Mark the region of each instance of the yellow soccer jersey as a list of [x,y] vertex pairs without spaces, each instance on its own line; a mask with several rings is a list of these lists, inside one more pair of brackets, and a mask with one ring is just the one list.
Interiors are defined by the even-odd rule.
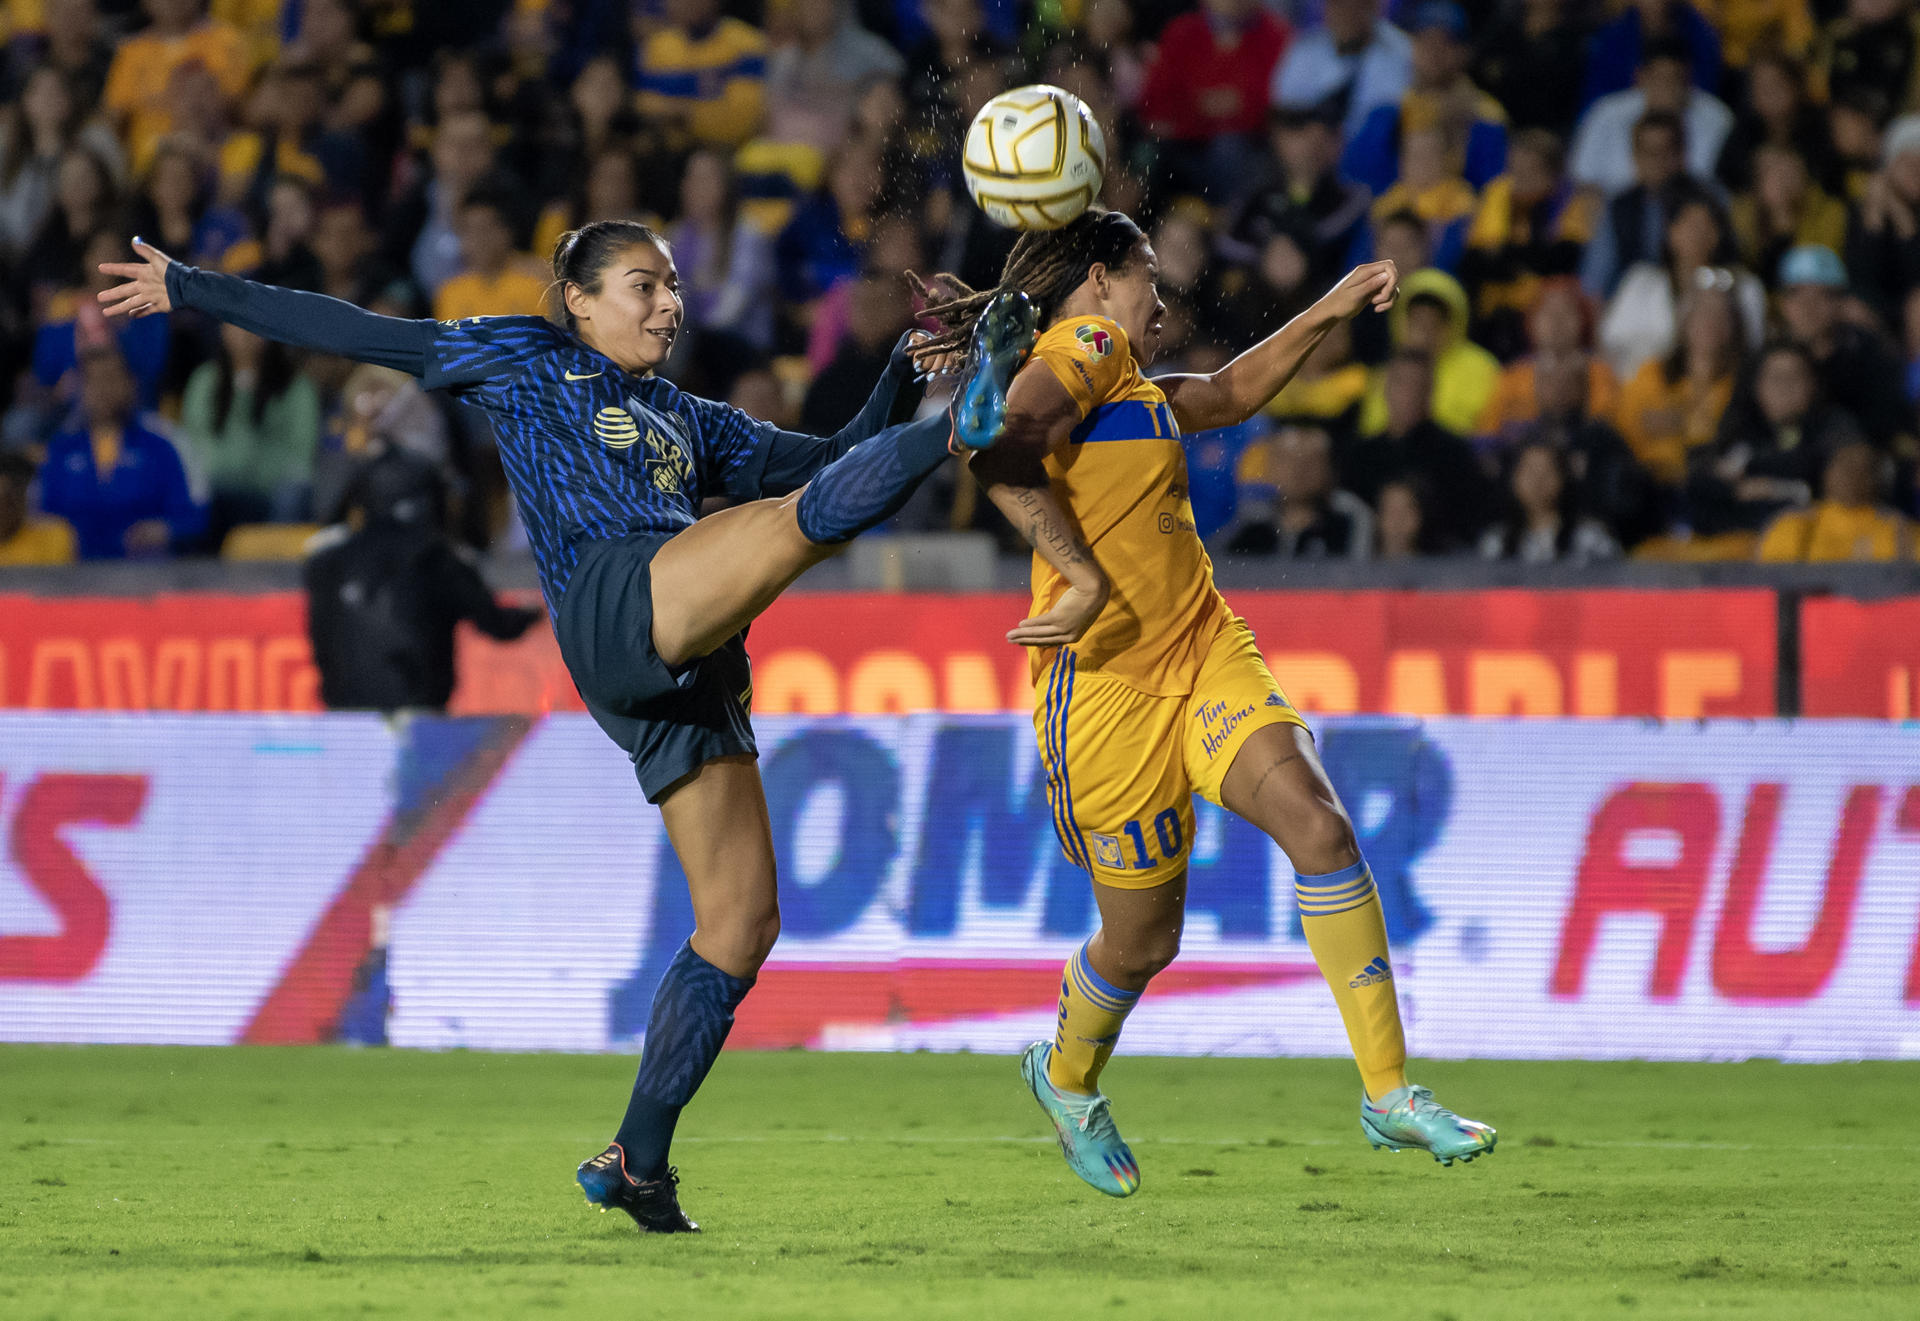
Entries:
[[[1041,335],[1031,355],[1055,373],[1084,416],[1066,447],[1045,459],[1052,490],[1112,583],[1112,596],[1104,611],[1074,648],[1080,669],[1108,674],[1150,695],[1184,694],[1191,689],[1212,640],[1229,611],[1213,583],[1212,564],[1198,536],[1188,495],[1188,475],[1178,429],[1163,391],[1142,376],[1123,330],[1111,320],[1091,315],[1058,321]],[[1066,588],[1062,578],[1036,553],[1032,571],[1034,614],[1048,610]],[[1053,656],[1052,649],[1036,649],[1031,660],[1036,683]]]

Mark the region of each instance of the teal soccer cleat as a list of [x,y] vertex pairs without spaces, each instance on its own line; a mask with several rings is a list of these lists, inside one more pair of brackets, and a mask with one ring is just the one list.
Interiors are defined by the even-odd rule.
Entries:
[[1009,290],[996,296],[975,322],[965,377],[956,391],[952,407],[953,435],[949,445],[957,454],[988,448],[999,438],[1004,423],[1008,394],[1014,375],[1023,364],[1034,341],[1038,313],[1024,293]]
[[1428,1150],[1441,1164],[1450,1166],[1455,1160],[1466,1162],[1495,1149],[1498,1134],[1493,1127],[1459,1116],[1436,1102],[1430,1089],[1410,1085],[1389,1093],[1378,1102],[1371,1101],[1363,1094],[1359,1123],[1373,1148],[1397,1151],[1409,1148]]
[[1021,1058],[1021,1072],[1037,1102],[1054,1125],[1060,1148],[1071,1169],[1084,1181],[1102,1193],[1118,1198],[1128,1197],[1140,1188],[1141,1178],[1138,1164],[1111,1119],[1109,1098],[1097,1093],[1090,1097],[1059,1091],[1046,1075],[1051,1044],[1043,1041],[1032,1044]]

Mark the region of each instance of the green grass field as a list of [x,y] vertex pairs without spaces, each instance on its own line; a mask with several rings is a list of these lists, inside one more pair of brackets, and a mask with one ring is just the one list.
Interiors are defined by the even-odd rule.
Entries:
[[1903,1120],[1920,1065],[1823,1067],[1445,1063],[1415,1072],[1462,1111],[1499,1124],[1503,1143],[1493,1157],[1445,1170],[1420,1154],[1373,1153],[1357,1133],[1351,1065],[1338,1061],[1116,1060],[1107,1081],[1144,1171],[1143,1192],[1124,1203],[1097,1196],[1067,1174],[1009,1058],[729,1054],[683,1123],[676,1158],[701,1236],[642,1239],[623,1216],[591,1213],[570,1180],[574,1164],[600,1147],[626,1096],[631,1061],[615,1057],[436,1055],[384,1051],[0,1047],[0,1318],[402,1317],[1128,1318],[1639,1318],[1677,1316],[1911,1318],[1920,1315],[1920,1170]]

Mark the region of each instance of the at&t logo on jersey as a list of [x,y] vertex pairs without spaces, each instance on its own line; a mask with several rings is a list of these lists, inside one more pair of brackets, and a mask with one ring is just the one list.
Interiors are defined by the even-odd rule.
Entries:
[[1113,339],[1110,333],[1098,327],[1090,325],[1082,325],[1076,332],[1076,338],[1086,354],[1097,359],[1106,357],[1113,351]]
[[640,440],[640,433],[634,417],[625,409],[615,406],[600,409],[593,419],[593,428],[596,436],[611,449],[629,449]]

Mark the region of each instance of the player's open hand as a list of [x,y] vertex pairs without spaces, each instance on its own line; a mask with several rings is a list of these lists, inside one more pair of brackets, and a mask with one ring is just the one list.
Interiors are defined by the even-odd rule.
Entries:
[[136,236],[132,242],[133,251],[142,260],[131,263],[101,263],[98,269],[102,273],[125,281],[99,293],[97,297],[107,316],[124,315],[135,318],[170,311],[172,307],[166,288],[165,272],[173,259]]
[[1052,608],[1044,613],[1024,620],[1006,635],[1010,642],[1026,646],[1039,647],[1068,645],[1079,640],[1104,608],[1110,594],[1110,585],[1103,579],[1097,589],[1070,585]]
[[1363,264],[1349,272],[1322,300],[1333,313],[1342,319],[1351,318],[1369,306],[1380,313],[1389,310],[1397,297],[1399,278],[1395,263],[1389,259]]

